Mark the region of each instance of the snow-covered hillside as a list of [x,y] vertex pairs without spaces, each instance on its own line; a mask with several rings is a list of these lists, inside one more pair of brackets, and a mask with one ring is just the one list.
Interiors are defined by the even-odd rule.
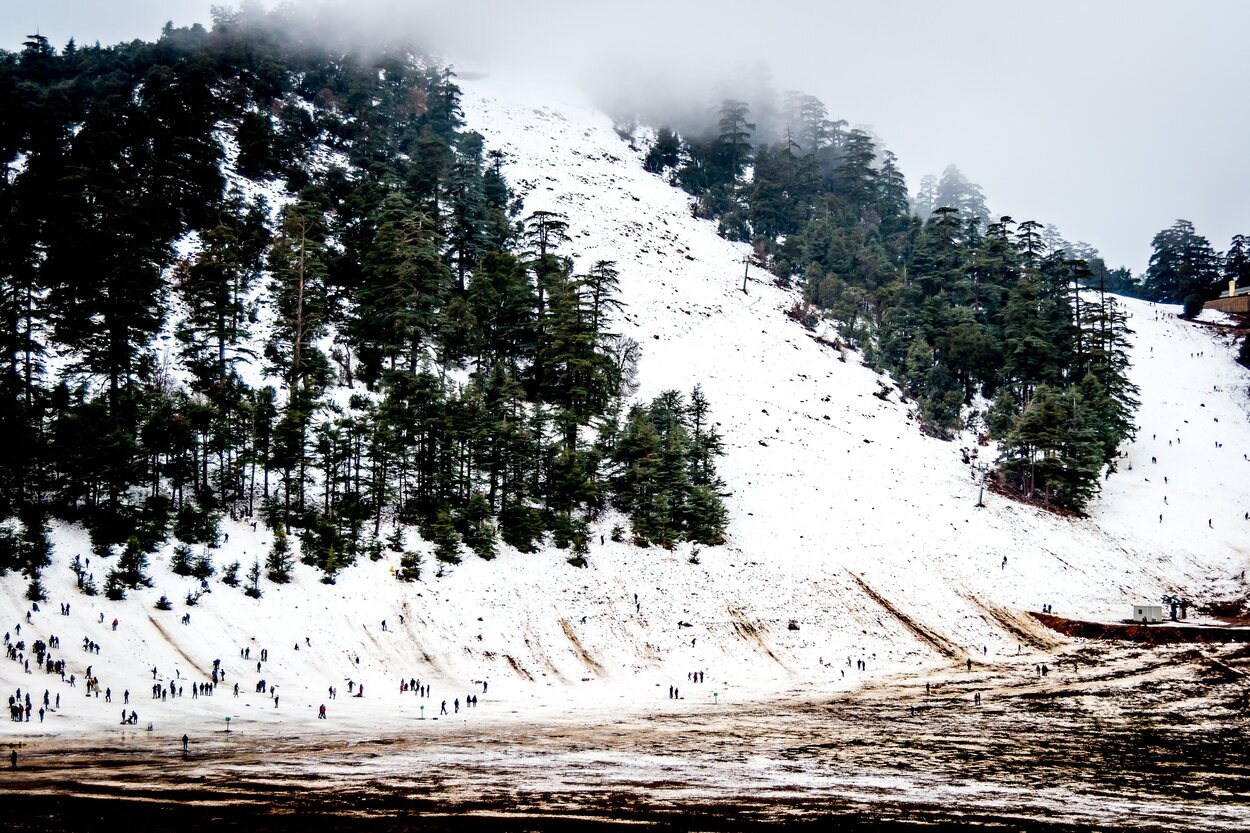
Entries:
[[[525,555],[505,550],[493,563],[470,559],[444,576],[406,585],[391,578],[392,561],[362,562],[325,587],[314,570],[299,565],[290,586],[267,584],[259,603],[216,581],[195,608],[182,601],[198,584],[168,571],[168,547],[151,565],[155,586],[118,603],[76,593],[68,560],[91,552],[83,532],[56,527],[56,552],[45,582],[51,598],[26,622],[25,582],[15,575],[0,581],[0,625],[16,641],[59,635],[70,672],[81,678],[89,665],[114,700],[90,698],[33,668],[28,677],[14,661],[0,662],[0,686],[62,693],[62,705],[44,729],[104,728],[117,724],[125,689],[142,722],[172,731],[216,725],[228,714],[239,723],[315,720],[317,706],[327,701],[334,727],[396,725],[476,692],[482,705],[457,719],[505,720],[515,713],[561,715],[580,707],[651,707],[678,685],[684,707],[713,700],[735,702],[789,692],[846,690],[888,673],[965,662],[1027,667],[1051,639],[1020,613],[1050,603],[1058,614],[1117,620],[1131,604],[1172,592],[1203,600],[1244,593],[1239,576],[1250,561],[1250,421],[1247,410],[1250,376],[1210,331],[1174,318],[1174,309],[1130,300],[1134,381],[1141,387],[1140,431],[1085,520],[1061,518],[987,494],[985,508],[977,508],[977,476],[958,446],[923,436],[896,392],[878,399],[881,378],[785,316],[795,298],[752,267],[747,292],[741,291],[745,248],[718,238],[712,224],[692,218],[686,195],[641,169],[641,154],[619,139],[607,117],[582,104],[555,105],[541,89],[521,93],[489,79],[464,83],[467,123],[507,154],[506,174],[530,210],[566,213],[579,270],[602,258],[617,261],[626,308],[620,328],[642,344],[640,397],[702,384],[727,443],[720,471],[731,491],[729,543],[699,552],[641,549],[606,538],[617,517],[600,522],[586,570],[567,566],[562,550]],[[152,683],[206,681],[217,658],[227,673],[214,698],[152,703]],[[270,540],[263,530],[226,522],[230,542],[213,554],[215,563],[263,558]],[[429,700],[398,692],[401,678],[434,685]],[[261,678],[278,687],[279,704],[254,689]],[[365,697],[348,699],[348,681],[365,684]],[[153,609],[161,593],[175,602],[172,612]],[[98,656],[81,650],[84,637],[101,645]],[[704,685],[686,682],[691,671],[706,672]]]

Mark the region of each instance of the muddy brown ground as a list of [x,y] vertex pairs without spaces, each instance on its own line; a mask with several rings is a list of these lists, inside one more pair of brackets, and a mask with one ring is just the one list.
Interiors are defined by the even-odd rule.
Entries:
[[521,722],[480,729],[432,732],[429,725],[367,738],[306,734],[197,738],[186,756],[175,739],[136,731],[112,740],[46,742],[21,748],[20,769],[0,773],[0,827],[7,830],[313,829],[330,824],[344,830],[578,829],[640,823],[679,829],[741,829],[755,827],[874,829],[889,827],[1029,829],[1250,830],[1250,713],[1247,703],[1248,646],[1148,647],[1089,644],[1051,660],[1044,679],[1024,665],[984,666],[882,681],[852,694],[826,698],[805,690],[774,702],[545,724]]

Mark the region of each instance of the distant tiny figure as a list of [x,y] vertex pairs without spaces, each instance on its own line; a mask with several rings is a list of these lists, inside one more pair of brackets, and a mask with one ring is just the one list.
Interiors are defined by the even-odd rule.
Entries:
[[184,753],[188,751],[189,745],[189,737],[185,733],[182,737],[182,744]]

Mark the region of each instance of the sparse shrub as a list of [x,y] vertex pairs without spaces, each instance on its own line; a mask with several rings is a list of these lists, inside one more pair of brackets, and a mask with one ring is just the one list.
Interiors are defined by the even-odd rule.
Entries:
[[169,600],[166,595],[162,594],[155,605],[156,609],[164,611],[168,611],[172,609],[172,604]]

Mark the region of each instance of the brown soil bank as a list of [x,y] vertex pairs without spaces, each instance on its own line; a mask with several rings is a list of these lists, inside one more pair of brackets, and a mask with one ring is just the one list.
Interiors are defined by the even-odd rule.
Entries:
[[1068,636],[1089,639],[1121,640],[1153,645],[1188,643],[1250,643],[1250,628],[1234,628],[1185,625],[1170,623],[1147,625],[1124,623],[1102,623],[1068,619],[1058,616],[1030,611],[1030,615],[1050,629]]
[[[5,830],[18,832],[82,830],[178,831],[185,833],[246,830],[250,833],[331,830],[348,833],[419,830],[423,833],[475,833],[479,831],[562,831],[639,829],[729,831],[924,831],[928,833],[952,833],[965,830],[1017,830],[1074,833],[1099,829],[1055,820],[1021,819],[1012,815],[986,815],[934,807],[912,807],[868,812],[858,809],[829,807],[825,812],[780,821],[696,803],[670,805],[662,811],[637,811],[623,796],[620,805],[599,807],[596,814],[524,811],[504,805],[462,807],[400,798],[386,806],[374,795],[356,797],[371,804],[365,812],[351,811],[351,796],[341,796],[337,806],[310,801],[290,802],[279,799],[268,807],[235,806],[206,809],[191,804],[140,804],[109,798],[56,799],[5,795],[0,810],[0,820]],[[786,800],[774,804],[784,814]]]

